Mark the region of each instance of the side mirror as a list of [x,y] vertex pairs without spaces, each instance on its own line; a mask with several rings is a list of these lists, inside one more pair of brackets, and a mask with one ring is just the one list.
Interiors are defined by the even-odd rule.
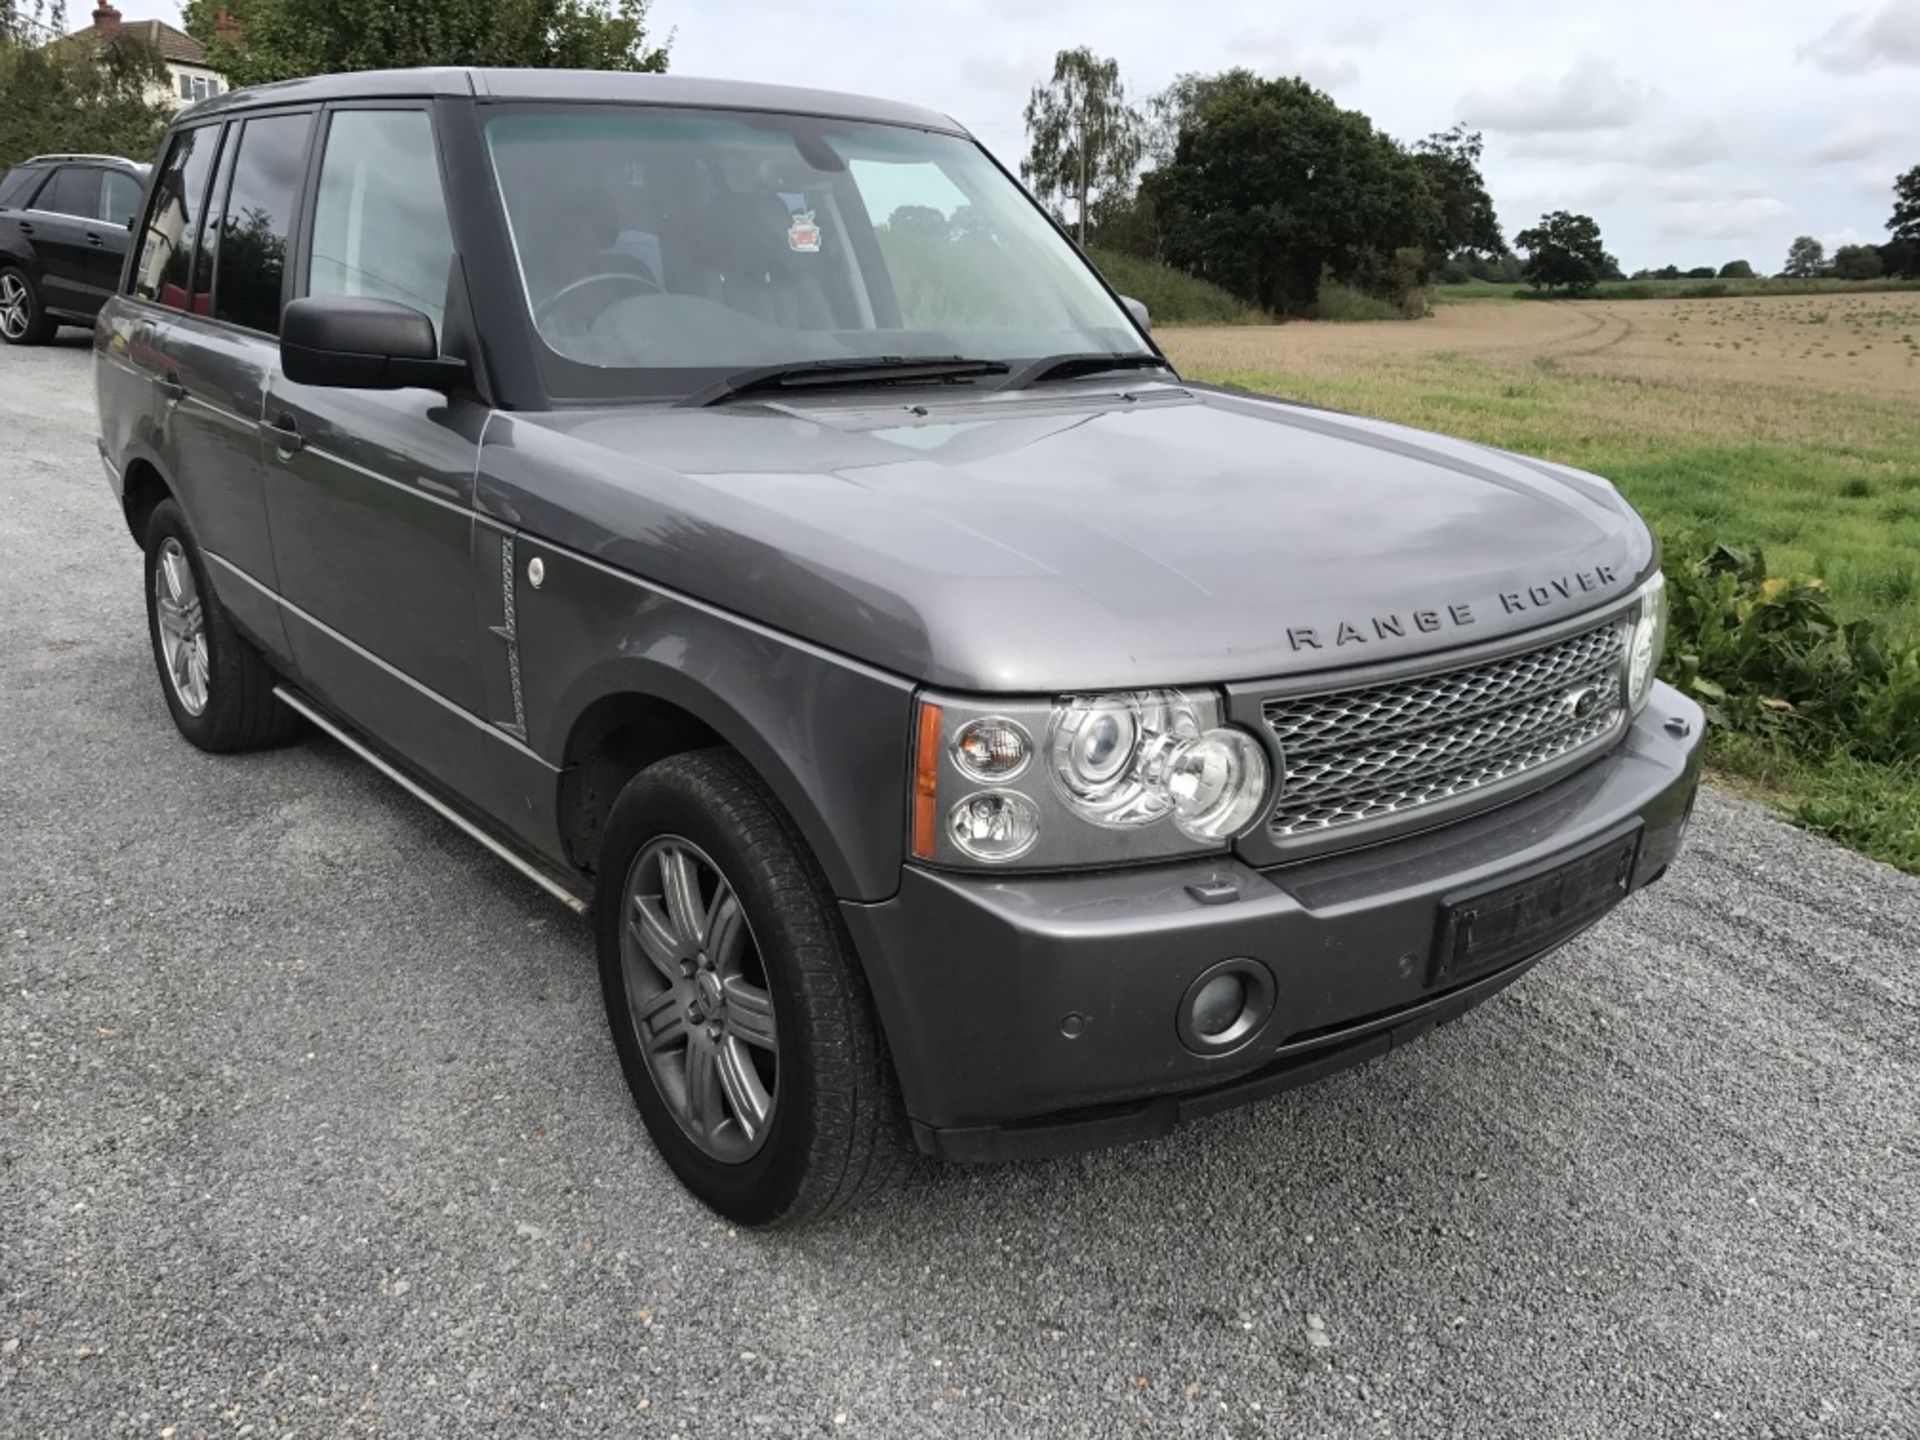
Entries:
[[1148,309],[1144,303],[1131,297],[1121,296],[1122,302],[1142,331],[1150,333],[1152,328]]
[[418,387],[447,391],[467,381],[466,362],[441,356],[431,319],[419,311],[394,301],[364,297],[328,296],[296,299],[284,307],[279,352],[284,375],[295,383],[342,388],[387,389]]

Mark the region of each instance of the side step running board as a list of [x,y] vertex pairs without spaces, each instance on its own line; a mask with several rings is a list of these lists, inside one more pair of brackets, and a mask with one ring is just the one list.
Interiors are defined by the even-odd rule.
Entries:
[[285,686],[276,686],[273,692],[275,697],[456,827],[576,913],[586,914],[589,902],[559,883],[421,786]]

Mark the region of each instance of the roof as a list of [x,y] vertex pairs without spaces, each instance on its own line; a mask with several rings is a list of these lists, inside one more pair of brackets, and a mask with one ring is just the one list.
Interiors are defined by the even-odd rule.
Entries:
[[125,21],[103,33],[96,24],[72,33],[71,38],[105,44],[117,35],[131,36],[153,46],[167,61],[206,67],[208,63],[205,47],[191,36],[167,23],[156,19]]
[[337,74],[277,82],[230,92],[192,107],[196,120],[222,111],[259,105],[377,97],[471,96],[482,102],[530,100],[647,104],[687,108],[739,109],[873,121],[965,134],[956,121],[931,109],[882,99],[791,86],[630,72],[536,69],[422,68]]
[[145,174],[151,168],[148,163],[136,161],[126,157],[99,153],[77,153],[53,153],[34,155],[18,163],[22,165],[45,165],[76,162],[126,168]]

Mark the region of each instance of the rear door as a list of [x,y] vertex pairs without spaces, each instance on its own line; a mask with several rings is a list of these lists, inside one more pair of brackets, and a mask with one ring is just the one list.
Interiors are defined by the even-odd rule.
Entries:
[[183,306],[169,324],[164,347],[179,397],[170,424],[170,464],[194,493],[189,515],[201,546],[224,574],[214,576],[224,601],[257,642],[285,661],[291,654],[272,594],[279,584],[265,506],[267,449],[261,433],[267,381],[275,366],[289,244],[315,116],[312,109],[250,113],[225,125],[186,275],[190,277]]
[[27,235],[38,258],[43,299],[49,309],[91,316],[106,297],[95,285],[95,254],[102,245],[99,220],[102,174],[101,167],[69,164],[57,167],[38,191],[28,212],[21,217],[19,228]]

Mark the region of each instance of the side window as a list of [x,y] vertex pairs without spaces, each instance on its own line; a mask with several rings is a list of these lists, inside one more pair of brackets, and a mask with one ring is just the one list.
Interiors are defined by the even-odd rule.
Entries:
[[216,317],[270,334],[278,334],[286,248],[306,155],[312,115],[296,114],[249,120],[241,133],[223,218],[206,244],[218,252]]
[[102,171],[93,167],[62,166],[36,199],[35,208],[45,212],[95,220],[99,215]]
[[25,208],[45,171],[39,167],[19,166],[8,171],[0,181],[0,209],[13,208]]
[[424,111],[412,110],[337,111],[330,119],[314,208],[307,294],[379,297],[403,303],[426,313],[440,332],[453,249],[430,119]]
[[156,177],[132,277],[132,293],[178,309],[186,308],[195,233],[201,217],[219,133],[218,126],[203,126],[177,133]]
[[125,227],[136,212],[140,197],[140,182],[135,176],[119,171],[105,171],[100,213],[101,219],[115,225]]

